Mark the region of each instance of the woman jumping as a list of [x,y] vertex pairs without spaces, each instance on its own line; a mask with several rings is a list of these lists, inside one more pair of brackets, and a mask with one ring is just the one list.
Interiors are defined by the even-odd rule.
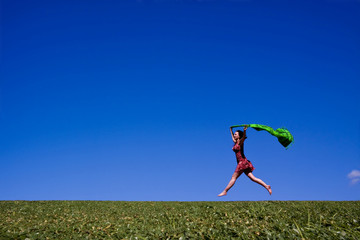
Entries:
[[224,191],[219,194],[218,196],[220,197],[226,195],[229,190],[235,183],[237,179],[243,172],[253,181],[261,185],[268,190],[269,194],[271,195],[272,193],[271,186],[266,184],[260,179],[255,177],[251,172],[255,169],[250,161],[248,161],[244,154],[244,142],[247,137],[246,136],[246,132],[247,126],[245,126],[243,131],[237,130],[234,135],[231,127],[230,126],[230,130],[232,138],[235,144],[234,145],[232,149],[235,152],[237,161],[237,166],[234,173],[233,174],[231,179]]

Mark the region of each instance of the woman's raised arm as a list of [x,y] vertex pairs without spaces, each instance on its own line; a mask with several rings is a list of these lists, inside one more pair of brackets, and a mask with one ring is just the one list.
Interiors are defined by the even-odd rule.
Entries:
[[246,131],[248,127],[248,125],[245,125],[244,129],[243,130],[243,135],[241,139],[240,138],[240,142],[244,142],[246,138]]
[[233,130],[232,132],[232,127],[230,127],[230,131],[232,138],[233,142],[236,143],[236,141],[234,137]]

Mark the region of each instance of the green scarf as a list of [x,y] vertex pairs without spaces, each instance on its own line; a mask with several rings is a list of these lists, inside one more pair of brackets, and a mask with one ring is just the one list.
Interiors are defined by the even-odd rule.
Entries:
[[278,138],[278,141],[287,149],[289,146],[294,140],[294,139],[290,132],[285,128],[279,128],[275,130],[272,128],[268,126],[257,124],[244,124],[240,125],[235,125],[231,127],[243,127],[247,126],[253,128],[258,131],[264,130],[268,132],[272,135]]

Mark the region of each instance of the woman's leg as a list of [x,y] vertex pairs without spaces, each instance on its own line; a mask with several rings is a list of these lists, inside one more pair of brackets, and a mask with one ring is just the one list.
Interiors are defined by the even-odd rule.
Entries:
[[260,179],[255,177],[252,173],[253,172],[246,173],[246,175],[253,181],[261,185],[268,190],[269,194],[271,195],[272,193],[271,186],[266,184]]
[[218,196],[220,197],[226,195],[228,191],[235,183],[237,179],[241,174],[243,172],[234,172],[234,174],[233,174],[231,179],[224,191],[219,194]]

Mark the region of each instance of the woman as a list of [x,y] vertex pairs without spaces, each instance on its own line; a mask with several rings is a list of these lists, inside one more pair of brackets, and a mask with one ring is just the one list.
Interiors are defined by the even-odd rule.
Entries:
[[231,127],[230,126],[230,130],[232,138],[235,144],[234,144],[233,148],[232,148],[236,155],[237,161],[237,166],[233,175],[229,183],[222,193],[221,192],[218,196],[220,197],[226,195],[229,190],[235,183],[237,179],[243,172],[253,181],[261,185],[268,190],[269,194],[271,195],[272,193],[271,186],[266,184],[260,179],[255,177],[251,172],[255,169],[250,161],[248,161],[244,154],[244,142],[247,137],[246,136],[246,131],[248,126],[245,126],[243,132],[239,130],[237,130],[234,135]]

